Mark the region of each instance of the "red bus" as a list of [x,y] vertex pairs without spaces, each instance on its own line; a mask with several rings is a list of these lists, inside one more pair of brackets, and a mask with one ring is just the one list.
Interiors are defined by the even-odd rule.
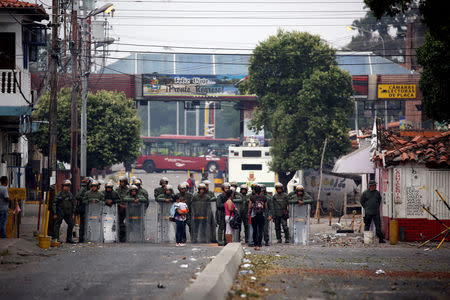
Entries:
[[136,159],[136,169],[144,169],[147,173],[157,172],[159,173],[165,170],[189,170],[198,171],[205,170],[212,173],[218,170],[225,170],[227,165],[228,145],[235,145],[239,144],[239,139],[217,139],[205,136],[162,135],[158,137],[142,137],[143,141],[143,145],[140,156]]

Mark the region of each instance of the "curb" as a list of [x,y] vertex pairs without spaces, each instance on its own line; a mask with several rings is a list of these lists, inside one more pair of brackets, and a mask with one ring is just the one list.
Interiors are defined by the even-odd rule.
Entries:
[[229,290],[232,286],[235,277],[244,254],[243,249],[240,243],[230,243],[225,246],[216,257],[206,267],[199,275],[192,284],[187,287],[183,292],[180,299],[190,300],[194,299],[198,300],[215,299],[226,299]]

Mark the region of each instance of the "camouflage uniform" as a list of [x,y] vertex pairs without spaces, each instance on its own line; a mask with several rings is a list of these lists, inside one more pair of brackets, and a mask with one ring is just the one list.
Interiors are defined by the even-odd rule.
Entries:
[[194,196],[189,192],[185,191],[187,192],[180,192],[176,194],[178,196],[183,198],[188,207],[188,213],[186,216],[186,224],[187,224],[189,228],[189,232],[192,237],[192,225],[191,227],[192,215],[191,211],[192,205],[192,201]]
[[268,210],[264,212],[265,222],[263,230],[263,236],[266,246],[270,245],[269,244],[270,238],[269,225],[270,221],[268,219],[269,215],[271,217],[273,217],[273,201],[271,196],[266,192],[265,195],[267,200]]
[[86,193],[89,189],[87,188],[87,184],[83,184],[85,185],[82,185],[76,197],[77,204],[76,209],[76,214],[79,215],[80,219],[79,234],[79,242],[82,243],[84,242],[85,222],[85,206],[83,203],[83,199]]
[[155,200],[159,197],[157,196],[161,196],[160,195],[165,193],[165,188],[161,186],[159,187],[154,189],[154,194]]
[[303,201],[305,205],[306,204],[311,204],[314,202],[312,198],[308,193],[304,191],[302,197],[300,197],[295,193],[289,197],[289,201],[288,199],[289,204],[297,204],[299,200],[300,201]]
[[242,226],[244,227],[245,241],[245,243],[248,243],[249,235],[249,226],[248,221],[249,223],[248,213],[248,209],[250,196],[241,194],[242,193],[235,193],[239,196],[233,200],[238,210],[242,220],[241,228],[239,230],[239,241],[240,239],[240,235]]
[[284,212],[288,210],[288,195],[283,192],[281,193],[277,193],[272,197],[273,209],[273,218],[275,223],[276,237],[279,243],[281,242],[281,227],[283,227],[283,231],[286,242],[289,242],[290,237],[289,233],[289,229],[287,225],[287,220]]
[[125,200],[125,196],[126,198],[129,193],[129,191],[128,186],[123,187],[119,185],[115,190],[119,197],[119,203],[118,201],[119,207],[118,206],[119,224],[119,241],[121,242],[125,242],[126,236],[125,238],[126,228],[125,224],[126,212],[126,207],[122,205],[126,204],[124,200]]
[[58,216],[54,224],[53,239],[59,239],[60,228],[63,219],[67,225],[67,233],[66,242],[72,242],[72,234],[74,225],[74,221],[73,216],[75,213],[76,202],[74,197],[70,191],[66,192],[62,191],[56,195],[55,199],[52,204],[53,214]]

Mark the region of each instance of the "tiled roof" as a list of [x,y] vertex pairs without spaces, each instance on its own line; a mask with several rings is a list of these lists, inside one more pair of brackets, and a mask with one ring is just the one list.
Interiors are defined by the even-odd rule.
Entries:
[[[433,168],[450,168],[450,131],[442,132],[430,137],[425,137],[424,135],[408,136],[399,136],[392,132],[388,131],[383,131],[380,137],[381,150],[386,150],[384,157],[387,166],[391,165],[395,165],[400,163],[413,162],[424,164],[428,167]],[[374,157],[374,160],[382,162],[383,158],[381,153]]]
[[0,0],[0,9],[4,8],[15,9],[35,9],[37,14],[45,14],[46,16],[46,13],[42,6],[33,3],[15,0]]

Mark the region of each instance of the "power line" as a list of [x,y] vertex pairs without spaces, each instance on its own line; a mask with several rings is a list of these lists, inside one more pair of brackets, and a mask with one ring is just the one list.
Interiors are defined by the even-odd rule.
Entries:
[[132,24],[118,23],[114,23],[113,26],[130,27],[331,27],[344,26],[347,24]]

